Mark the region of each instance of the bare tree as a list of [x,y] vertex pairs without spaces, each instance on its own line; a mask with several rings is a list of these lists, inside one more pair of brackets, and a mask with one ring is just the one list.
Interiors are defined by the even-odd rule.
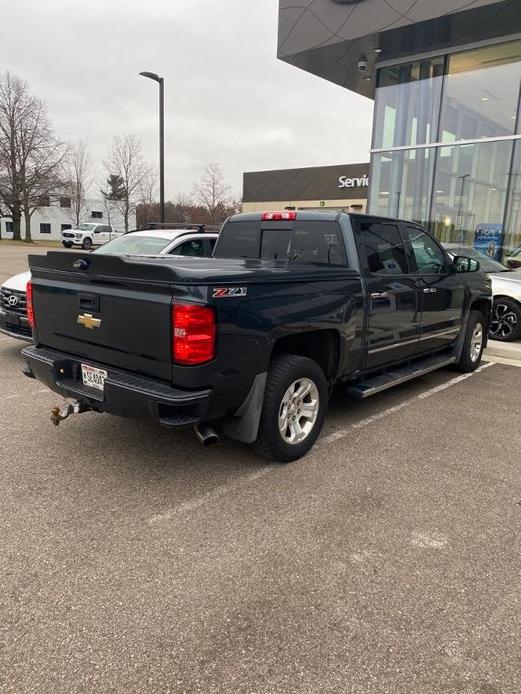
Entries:
[[55,194],[62,184],[62,169],[66,148],[54,135],[50,121],[43,103],[30,93],[26,83],[7,71],[0,78],[0,197],[4,206],[8,208],[13,224],[14,239],[21,240],[20,230],[22,211],[25,218],[25,240],[31,242],[31,216],[38,207],[49,204],[51,195]]
[[120,178],[122,182],[122,195],[112,200],[123,216],[125,231],[129,231],[129,222],[130,216],[135,210],[141,186],[147,172],[147,167],[142,156],[142,143],[136,136],[127,134],[121,137],[114,138],[109,158],[104,164],[109,176],[115,176]]
[[214,162],[210,162],[206,167],[199,182],[194,184],[193,195],[196,200],[207,209],[209,214],[211,223],[218,223],[221,215],[221,210],[227,207],[229,201],[230,189],[225,180],[224,175],[218,163]]
[[91,161],[87,143],[83,140],[79,140],[70,147],[69,152],[65,166],[65,184],[64,193],[70,200],[69,217],[76,228],[83,220],[87,211],[87,196],[92,185],[91,168]]
[[145,167],[145,172],[140,187],[139,195],[140,221],[139,226],[147,226],[153,222],[158,221],[159,209],[157,202],[158,192],[158,175],[155,168],[147,164]]

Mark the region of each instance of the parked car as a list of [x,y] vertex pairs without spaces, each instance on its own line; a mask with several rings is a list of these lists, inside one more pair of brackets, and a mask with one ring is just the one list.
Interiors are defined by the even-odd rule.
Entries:
[[506,264],[509,269],[516,269],[521,268],[521,247],[515,250],[508,255],[505,259]]
[[3,283],[0,288],[0,332],[21,340],[32,342],[32,333],[27,316],[26,303],[26,286],[31,277],[31,273],[27,271],[16,275],[10,278]]
[[[205,231],[204,225],[177,225],[177,228],[166,228],[129,232],[110,241],[91,253],[118,255],[145,255],[166,254],[197,257],[210,257],[218,236],[218,231]],[[6,281],[0,290],[0,332],[29,342],[33,340],[26,313],[26,286],[32,274],[28,271],[17,275]]]
[[32,279],[28,286],[28,309],[36,345],[23,349],[27,372],[61,395],[75,399],[63,409],[55,408],[51,417],[56,424],[71,414],[93,410],[122,416],[152,419],[167,427],[194,425],[199,438],[205,445],[219,440],[212,423],[219,419],[227,436],[256,446],[258,453],[284,463],[305,455],[320,434],[332,386],[343,383],[353,397],[362,399],[450,364],[467,373],[478,368],[486,341],[492,304],[491,281],[473,258],[450,257],[433,237],[413,223],[355,214],[286,211],[235,215],[226,221],[211,258],[160,256],[122,256],[55,252],[29,257]]
[[93,252],[100,254],[127,255],[148,255],[165,254],[198,257],[210,257],[218,237],[218,231],[206,231],[205,225],[173,225],[169,228],[154,228],[145,230],[129,232],[109,242]]
[[494,301],[493,311],[489,329],[489,337],[494,340],[505,341],[511,341],[521,338],[521,271],[512,271],[497,261],[471,247],[454,244],[443,244],[451,255],[460,254],[476,259],[480,264],[480,269],[488,274],[491,278]]
[[77,228],[64,230],[62,233],[62,245],[66,248],[70,248],[74,246],[79,246],[86,250],[88,250],[95,246],[99,246],[108,242],[121,234],[121,232],[116,232],[111,225],[92,223],[82,223]]

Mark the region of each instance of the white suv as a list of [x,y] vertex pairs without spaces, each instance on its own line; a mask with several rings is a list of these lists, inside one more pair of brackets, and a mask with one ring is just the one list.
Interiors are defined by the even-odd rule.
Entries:
[[74,229],[69,229],[62,232],[62,243],[65,248],[70,248],[73,246],[80,246],[87,250],[95,246],[99,246],[120,235],[120,234],[113,229],[111,225],[92,223],[83,223]]

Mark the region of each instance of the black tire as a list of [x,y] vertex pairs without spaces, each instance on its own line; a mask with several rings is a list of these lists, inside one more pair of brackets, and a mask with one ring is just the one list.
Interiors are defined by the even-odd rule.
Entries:
[[85,250],[90,250],[92,247],[92,243],[91,239],[87,238],[83,241],[82,246],[82,248]]
[[521,305],[515,301],[506,297],[495,297],[489,332],[489,338],[495,340],[506,342],[515,340],[521,338]]
[[[465,335],[461,356],[459,360],[456,364],[456,368],[463,373],[469,373],[475,371],[481,363],[482,355],[485,343],[485,319],[483,315],[480,311],[474,310],[470,313]],[[479,330],[478,326],[481,326],[481,344],[479,350],[476,350]]]
[[62,242],[62,245],[66,248],[70,249],[72,247],[72,243],[68,242]]
[[[282,463],[289,463],[303,456],[312,448],[320,433],[327,408],[328,388],[324,373],[316,362],[308,358],[295,355],[282,355],[275,358],[272,362],[268,375],[258,434],[254,449],[260,456]],[[301,379],[312,383],[316,390],[305,396],[310,401],[300,400],[300,408],[304,404],[317,409],[314,421],[306,420],[305,414],[298,417],[301,410],[293,410],[296,416],[287,418],[292,419],[284,435],[279,428],[279,417],[283,412],[283,400],[288,390],[295,385]],[[296,426],[301,427],[302,421],[309,430],[301,442],[289,443],[285,436],[291,436],[289,427]],[[312,397],[312,393],[318,394],[318,400]],[[298,400],[293,406],[298,407]]]

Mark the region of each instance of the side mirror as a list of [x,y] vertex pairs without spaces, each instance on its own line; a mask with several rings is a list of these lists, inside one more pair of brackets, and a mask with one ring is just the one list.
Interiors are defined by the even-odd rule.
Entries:
[[459,273],[476,272],[480,270],[480,263],[476,260],[472,258],[464,256],[455,256],[453,262],[455,270]]

